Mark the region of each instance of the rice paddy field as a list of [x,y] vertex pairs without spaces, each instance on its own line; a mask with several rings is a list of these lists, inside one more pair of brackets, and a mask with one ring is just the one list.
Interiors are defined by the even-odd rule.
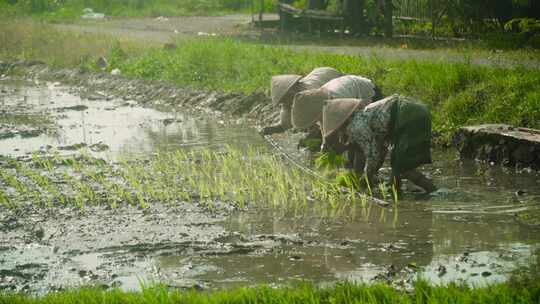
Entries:
[[[122,71],[117,81],[135,92],[129,96],[69,82],[62,83],[24,73],[0,63],[0,166],[0,303],[289,303],[512,303],[539,303],[538,274],[540,262],[540,176],[537,171],[459,159],[455,150],[448,147],[453,131],[460,125],[481,122],[501,122],[539,128],[538,89],[540,82],[536,69],[520,65],[510,68],[472,65],[464,62],[397,60],[313,52],[298,52],[278,47],[209,37],[178,41],[175,49],[164,49],[101,35],[60,32],[47,25],[20,21],[1,24],[0,56],[6,60],[42,60],[54,68],[78,69],[78,75],[94,76],[98,56],[107,56],[110,65],[101,72]],[[255,122],[247,117],[230,116],[177,102],[164,103],[154,91],[142,92],[129,85],[129,79],[144,79],[161,91],[165,83],[189,88],[201,104],[222,97],[214,92],[265,97],[270,75],[286,73],[307,73],[312,67],[325,65],[373,78],[386,92],[398,92],[422,99],[432,109],[437,144],[433,150],[434,163],[421,168],[441,189],[426,196],[408,183],[398,199],[395,190],[383,184],[359,191],[344,175],[345,169],[319,169],[314,154],[296,148],[300,134],[289,132],[274,136],[270,142],[259,134]],[[390,170],[387,163],[379,173],[385,178]]]
[[[382,186],[361,193],[346,184],[333,183],[335,172],[316,170],[312,156],[296,149],[294,133],[273,138],[283,149],[278,151],[260,136],[249,122],[176,107],[163,108],[143,107],[131,101],[100,93],[101,98],[81,97],[76,88],[52,82],[19,79],[14,76],[0,81],[1,103],[7,114],[3,114],[0,167],[0,288],[4,291],[0,301],[26,303],[83,301],[93,297],[105,302],[248,301],[266,302],[270,300],[327,302],[336,297],[354,301],[361,299],[377,302],[400,298],[404,302],[442,301],[455,298],[490,302],[496,290],[510,300],[520,295],[525,303],[538,299],[534,288],[523,294],[526,284],[534,285],[538,262],[538,227],[534,223],[538,208],[538,172],[524,170],[517,171],[479,163],[457,161],[454,150],[440,149],[434,151],[435,163],[424,168],[442,189],[434,195],[422,195],[409,185],[398,200],[391,189]],[[210,294],[166,292],[177,289],[213,290]],[[315,177],[294,164],[300,164],[317,172]],[[295,163],[284,157],[283,150]]]

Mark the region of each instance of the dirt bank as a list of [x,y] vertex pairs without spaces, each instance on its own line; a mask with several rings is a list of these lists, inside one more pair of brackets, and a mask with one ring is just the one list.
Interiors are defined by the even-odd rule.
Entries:
[[6,70],[33,80],[57,81],[74,87],[75,93],[90,100],[119,98],[136,102],[141,105],[161,108],[174,107],[205,112],[212,111],[218,116],[222,115],[247,118],[258,124],[267,124],[278,120],[279,108],[271,104],[270,99],[264,91],[260,90],[248,95],[241,93],[230,92],[208,91],[186,87],[180,87],[164,82],[133,79],[107,73],[86,72],[79,69],[54,69],[37,62],[16,62],[0,64]]

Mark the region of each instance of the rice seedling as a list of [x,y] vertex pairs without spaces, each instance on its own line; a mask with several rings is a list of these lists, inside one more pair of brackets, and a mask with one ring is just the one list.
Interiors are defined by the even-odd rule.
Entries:
[[49,158],[43,158],[42,164],[45,169],[49,172],[53,172],[54,168],[54,166],[52,162]]
[[395,180],[392,184],[392,191],[394,203],[394,204],[397,208],[397,204],[399,199],[399,192],[396,185],[396,184]]
[[0,189],[0,205],[2,205],[7,208],[12,209],[16,207],[16,205],[12,203],[12,202],[4,191]]
[[26,184],[22,182],[18,179],[17,175],[13,174],[7,170],[2,170],[0,173],[2,178],[7,185],[15,189],[21,197],[25,197],[29,192],[29,190],[26,185]]
[[[45,159],[34,154],[31,167],[14,161],[14,170],[1,169],[0,175],[6,186],[14,189],[21,195],[32,195],[32,200],[36,203],[42,201],[47,205],[72,203],[81,209],[88,204],[107,204],[114,208],[122,203],[137,205],[143,208],[156,203],[198,203],[212,209],[216,200],[236,205],[241,208],[252,207],[271,207],[277,210],[291,210],[296,215],[305,212],[319,212],[326,215],[337,216],[360,202],[361,209],[365,211],[370,203],[369,195],[358,195],[356,176],[350,175],[343,185],[334,184],[323,181],[283,162],[280,158],[264,150],[252,149],[242,150],[229,147],[218,151],[207,149],[200,149],[191,151],[159,152],[146,160],[141,160],[134,156],[124,155],[115,165],[99,161],[82,152],[80,157],[64,157],[57,155],[53,158]],[[53,179],[61,180],[63,186],[59,188]],[[25,182],[19,182],[17,175],[25,176]]]
[[[20,173],[28,178],[36,184],[39,188],[36,187],[33,191],[32,197],[35,202],[40,201],[40,193],[42,193],[45,200],[45,204],[48,206],[52,206],[55,201],[59,201],[60,202],[64,201],[63,195],[56,185],[46,174],[42,174],[38,171],[24,165],[19,165],[18,169]],[[53,169],[49,169],[46,165],[42,167],[47,168],[47,172],[51,173]]]
[[71,162],[71,165],[74,171],[74,172],[79,173],[81,172],[82,168],[82,166],[80,162],[75,158],[73,158]]
[[379,222],[386,222],[387,218],[387,209],[383,208],[380,209]]
[[384,201],[385,200],[388,198],[388,189],[385,183],[383,182],[381,183],[379,183],[379,190]]
[[371,196],[373,196],[373,194],[371,186],[369,179],[367,175],[365,175],[364,178],[366,187],[368,191],[368,194]]
[[79,209],[83,210],[85,206],[84,201],[84,194],[80,193],[78,193],[75,197],[75,204]]

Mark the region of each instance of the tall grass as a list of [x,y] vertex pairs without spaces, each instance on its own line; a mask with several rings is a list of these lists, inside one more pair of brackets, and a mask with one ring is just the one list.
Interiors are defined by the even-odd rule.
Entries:
[[87,68],[91,66],[99,56],[107,56],[112,49],[116,47],[120,47],[128,51],[132,54],[141,54],[145,47],[141,44],[125,40],[114,39],[108,36],[96,34],[85,34],[81,35],[68,32],[57,31],[45,23],[41,22],[34,22],[27,20],[2,20],[0,23],[0,58],[5,60],[26,59],[33,59],[43,61],[54,66],[61,67],[82,67]]
[[369,57],[331,54],[316,52],[297,52],[283,48],[244,43],[231,40],[199,39],[181,43],[183,46],[172,52],[158,49],[151,49],[142,56],[129,58],[117,66],[131,76],[152,79],[159,78],[179,84],[214,89],[249,92],[263,88],[268,90],[270,77],[277,74],[305,74],[314,68],[320,66],[332,66],[346,73],[364,75],[374,80],[382,89],[385,94],[399,93],[419,99],[431,108],[434,120],[434,130],[448,134],[463,124],[476,123],[505,123],[536,128],[540,128],[540,72],[523,68],[510,69],[439,61],[396,60],[380,59],[376,55]]
[[233,303],[362,303],[370,304],[379,303],[428,303],[432,304],[443,303],[538,303],[540,299],[540,281],[529,280],[516,283],[506,283],[496,284],[488,287],[472,289],[468,287],[451,284],[445,287],[437,286],[431,286],[424,282],[417,282],[413,292],[400,291],[384,285],[359,285],[348,283],[342,283],[330,288],[319,288],[307,283],[291,287],[273,288],[264,286],[260,287],[239,288],[232,290],[218,290],[210,292],[170,290],[163,286],[145,287],[142,292],[123,292],[117,289],[107,291],[100,289],[79,289],[57,292],[38,297],[5,293],[0,296],[0,303],[27,304],[36,304],[45,303],[49,304],[62,303],[68,304],[99,303]]

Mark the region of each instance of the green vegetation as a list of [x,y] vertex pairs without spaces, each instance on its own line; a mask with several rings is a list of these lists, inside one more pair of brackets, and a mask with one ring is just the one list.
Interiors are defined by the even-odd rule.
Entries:
[[540,128],[540,72],[526,67],[507,68],[473,65],[458,62],[381,59],[375,55],[369,57],[311,52],[298,52],[280,47],[258,45],[226,39],[193,39],[179,42],[179,47],[174,50],[146,47],[127,41],[120,41],[97,35],[78,35],[54,30],[50,27],[26,22],[0,23],[0,58],[39,59],[58,67],[82,67],[95,70],[94,62],[98,56],[107,56],[112,68],[119,68],[126,76],[169,81],[178,85],[217,90],[251,92],[263,88],[268,90],[271,75],[291,73],[304,75],[316,66],[333,66],[347,73],[364,75],[373,79],[382,89],[385,94],[399,93],[419,99],[432,109],[434,130],[441,135],[438,139],[447,144],[453,131],[464,124],[481,123],[506,123],[527,127]]
[[0,115],[0,124],[21,125],[40,126],[53,125],[54,123],[51,118],[45,115],[35,114],[23,114],[5,113]]
[[324,182],[306,174],[298,168],[291,168],[278,157],[264,151],[250,149],[243,151],[228,147],[222,151],[196,150],[188,153],[181,151],[158,153],[146,161],[128,156],[116,164],[110,164],[83,153],[79,156],[64,157],[57,154],[50,156],[41,156],[35,153],[29,163],[9,158],[5,159],[8,165],[0,169],[0,204],[8,208],[15,208],[31,204],[41,207],[66,206],[74,206],[83,209],[87,206],[105,204],[114,208],[121,204],[128,204],[145,208],[154,203],[176,204],[181,203],[197,203],[211,208],[215,202],[225,202],[241,208],[252,206],[268,207],[299,213],[315,210],[321,216],[340,214],[346,209],[355,214],[357,207],[366,217],[371,209],[371,199],[352,190],[352,185],[339,186]]
[[26,304],[55,303],[71,304],[96,303],[232,303],[405,303],[498,303],[538,303],[540,299],[540,281],[531,279],[508,283],[498,284],[483,288],[472,288],[451,284],[447,287],[431,286],[424,282],[416,282],[414,292],[400,291],[388,286],[377,284],[368,286],[348,283],[342,283],[330,288],[319,288],[307,283],[291,287],[274,288],[268,287],[252,287],[229,290],[220,290],[209,292],[169,290],[163,286],[145,287],[142,292],[123,292],[117,289],[107,291],[95,288],[80,289],[52,293],[38,297],[34,297],[25,295],[7,294],[0,295],[0,303]]
[[[125,40],[118,40],[109,36],[94,34],[76,34],[69,32],[57,31],[50,25],[44,23],[27,20],[9,20],[5,21],[0,21],[0,58],[9,60],[24,59],[33,59],[43,61],[51,65],[58,67],[80,67],[84,69],[94,68],[93,64],[98,56],[106,56],[115,48],[121,47],[121,49],[133,56],[138,56],[143,54],[145,48],[143,44]],[[117,57],[121,55],[116,54]]]
[[152,49],[140,56],[128,58],[117,63],[117,67],[130,76],[151,79],[162,79],[181,85],[188,85],[212,89],[249,92],[262,88],[267,88],[272,75],[281,74],[306,74],[316,66],[333,66],[346,73],[364,75],[373,79],[382,89],[385,94],[399,93],[416,98],[426,103],[432,110],[435,131],[446,136],[445,141],[452,132],[462,125],[472,123],[505,123],[536,128],[540,128],[540,93],[537,89],[540,85],[540,72],[523,68],[511,69],[456,63],[409,60],[404,61],[382,59],[375,56],[367,57],[310,52],[295,52],[284,48],[256,45],[228,40],[193,40],[174,51]]
[[[108,16],[123,16],[127,17],[144,16],[148,16],[152,17],[163,16],[204,15],[212,15],[237,12],[246,12],[259,9],[260,1],[254,1],[251,8],[251,0],[136,0],[108,1],[100,0],[0,0],[0,16],[29,16],[44,17],[48,19],[56,20],[75,19],[81,16],[84,8],[91,8],[96,12],[103,13]],[[267,11],[273,9],[275,3],[271,0],[265,0],[264,6]]]

